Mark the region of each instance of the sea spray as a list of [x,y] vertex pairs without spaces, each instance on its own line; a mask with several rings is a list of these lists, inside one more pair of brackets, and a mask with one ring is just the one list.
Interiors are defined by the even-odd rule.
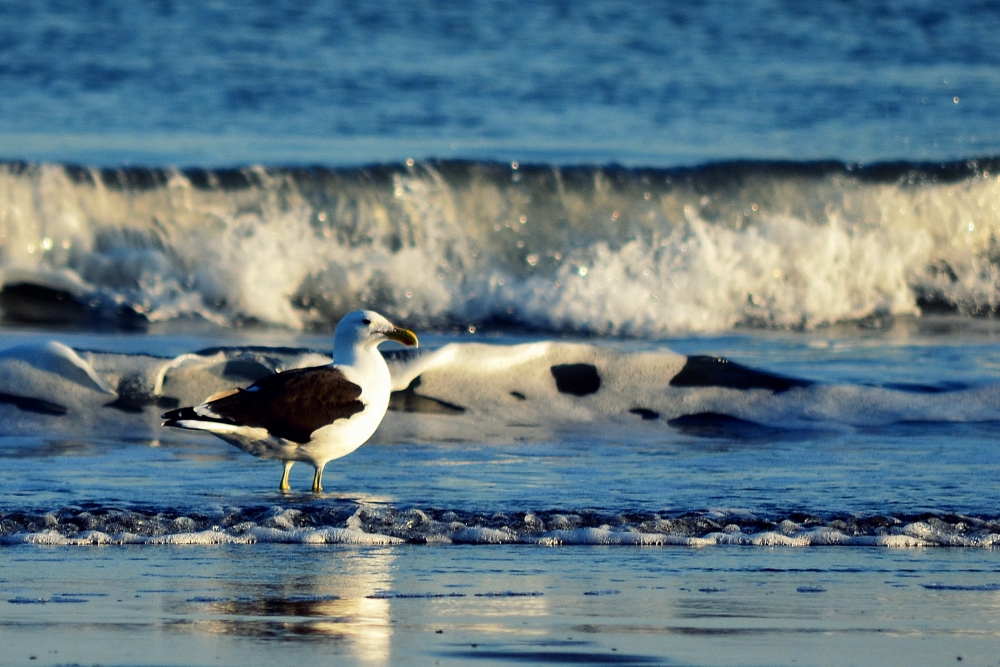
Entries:
[[873,316],[918,314],[928,308],[973,314],[994,312],[1000,303],[999,164],[986,160],[951,164],[854,166],[837,163],[727,163],[689,169],[536,166],[470,162],[439,162],[375,165],[367,168],[111,169],[20,163],[0,164],[0,270],[8,318],[35,293],[17,292],[26,285],[45,287],[94,314],[126,308],[150,322],[196,316],[222,324],[254,321],[294,328],[332,326],[344,311],[372,306],[412,326],[444,328],[495,323],[547,331],[655,337],[676,333],[721,331],[740,326],[803,328]]

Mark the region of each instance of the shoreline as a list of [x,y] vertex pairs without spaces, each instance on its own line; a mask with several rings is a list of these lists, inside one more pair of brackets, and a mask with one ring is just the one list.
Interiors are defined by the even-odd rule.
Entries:
[[8,549],[0,623],[8,664],[237,665],[265,661],[305,664],[333,658],[346,665],[510,663],[763,665],[792,664],[838,665],[877,659],[881,665],[931,664],[939,661],[993,664],[1000,623],[994,609],[1000,592],[982,589],[984,578],[1000,579],[993,552],[984,550],[782,549],[617,549],[578,547],[527,550],[521,546],[442,548],[261,545],[250,551],[224,547],[188,547],[181,550],[123,546],[95,550],[25,547]]

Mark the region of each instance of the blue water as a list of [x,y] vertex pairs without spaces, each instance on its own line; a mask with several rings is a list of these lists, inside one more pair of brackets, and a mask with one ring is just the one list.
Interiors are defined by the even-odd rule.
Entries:
[[[1000,9],[987,2],[462,2],[0,2],[0,626],[5,664],[364,664],[794,664],[995,662],[1000,513],[999,209]],[[324,494],[304,493],[311,471],[295,467],[291,495],[277,492],[280,465],[258,460],[210,436],[163,429],[160,403],[181,395],[196,403],[226,382],[225,361],[157,395],[144,394],[142,370],[208,347],[254,346],[329,349],[329,331],[343,312],[369,306],[416,330],[430,351],[452,343],[573,343],[604,360],[605,384],[591,397],[556,391],[549,373],[484,375],[496,396],[471,391],[485,361],[424,376],[423,390],[467,409],[462,416],[390,412],[373,442],[327,467]],[[781,392],[712,386],[675,389],[634,361],[661,369],[667,351],[713,357],[813,384]],[[79,374],[82,366],[113,384],[104,392]],[[52,357],[51,339],[77,350]],[[115,407],[110,391],[136,399]]]
[[0,7],[0,129],[3,157],[108,164],[176,163],[202,166],[253,163],[363,164],[391,160],[452,157],[529,161],[674,165],[728,159],[943,160],[996,154],[1000,143],[995,121],[1000,12],[990,4],[967,0],[943,5],[929,1],[800,4],[779,1],[674,3],[558,2],[275,2],[234,5],[169,1],[145,3],[105,0],[91,3],[3,3]]
[[[254,459],[218,439],[159,428],[154,404],[136,415],[102,407],[104,418],[95,434],[91,414],[39,415],[32,432],[19,434],[9,405],[0,424],[0,622],[9,664],[129,664],[238,665],[263,656],[275,664],[487,664],[669,664],[746,665],[799,664],[803,651],[817,652],[810,664],[837,665],[887,653],[886,664],[908,665],[924,659],[990,664],[996,639],[995,593],[1000,582],[995,550],[1000,531],[1000,462],[994,421],[922,422],[851,428],[835,415],[807,430],[740,428],[711,433],[687,433],[660,420],[596,421],[555,429],[544,437],[524,438],[518,429],[458,440],[431,426],[398,438],[421,415],[393,412],[374,441],[327,467],[323,495],[307,493],[310,471],[294,469],[291,495],[276,491],[281,466]],[[846,386],[947,382],[990,387],[999,351],[993,322],[953,317],[900,321],[878,330],[847,324],[814,332],[762,332],[676,338],[662,341],[589,340],[625,354],[669,346],[686,354],[722,354],[755,368]],[[141,353],[177,354],[211,344],[323,347],[329,337],[276,330],[187,330],[175,325],[138,335],[23,327],[0,335],[0,351],[54,337],[83,350],[119,351],[126,366]],[[490,336],[494,345],[524,343],[526,336]],[[439,347],[456,337],[427,335],[424,344]],[[929,396],[954,402],[947,391]]]
[[[277,492],[280,465],[256,459],[209,435],[162,428],[158,416],[165,401],[197,402],[215,390],[226,361],[202,371],[168,370],[159,402],[130,395],[127,382],[107,380],[131,408],[115,409],[107,392],[80,397],[80,380],[41,362],[25,375],[12,347],[32,343],[23,335],[1,337],[4,373],[19,373],[26,379],[0,387],[2,396],[21,395],[67,406],[67,414],[50,414],[4,400],[0,439],[4,488],[2,538],[6,543],[156,543],[163,535],[178,543],[393,540],[416,543],[558,542],[563,543],[703,543],[806,544],[994,546],[1000,534],[1000,460],[994,437],[1000,413],[995,370],[998,350],[993,325],[954,318],[905,321],[877,332],[850,326],[812,332],[680,338],[656,343],[592,340],[576,349],[621,355],[599,364],[605,381],[592,397],[567,395],[531,383],[532,367],[504,367],[473,355],[436,376],[432,368],[422,371],[417,393],[465,411],[437,414],[392,410],[371,444],[327,467],[325,494],[304,493],[312,470],[300,465],[291,473],[292,495]],[[721,354],[748,367],[814,382],[811,387],[786,391],[666,386],[666,379],[627,370],[631,356],[669,349],[687,354]],[[155,371],[177,354],[253,338],[252,332],[185,333],[174,325],[172,333],[66,336],[97,371],[109,379],[147,362]],[[327,337],[270,333],[271,350],[278,344],[321,348]],[[513,362],[517,336],[483,337]],[[467,336],[425,336],[425,348],[471,342]],[[477,383],[499,385],[499,391],[468,394]],[[506,389],[515,385],[529,397],[514,401]],[[720,421],[696,421],[707,412],[729,416]],[[642,419],[631,406],[654,410]],[[87,349],[118,353],[94,358]]]

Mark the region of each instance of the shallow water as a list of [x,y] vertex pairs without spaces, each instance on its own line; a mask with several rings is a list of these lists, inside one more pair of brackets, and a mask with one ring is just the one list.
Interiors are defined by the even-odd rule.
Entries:
[[[651,341],[594,339],[571,341],[593,357],[606,378],[638,353],[721,354],[748,367],[817,383],[769,398],[785,412],[774,423],[726,422],[680,427],[665,420],[610,412],[616,388],[605,386],[592,395],[538,397],[553,415],[548,425],[496,427],[496,414],[466,396],[467,413],[444,415],[391,411],[373,442],[327,467],[325,494],[278,493],[279,464],[261,462],[212,437],[159,428],[155,403],[134,413],[94,405],[98,419],[30,413],[32,431],[20,433],[10,411],[0,438],[0,529],[3,557],[0,627],[9,664],[169,664],[244,664],[248,656],[282,665],[334,660],[349,664],[636,664],[761,665],[879,663],[899,665],[940,661],[990,664],[1000,631],[995,620],[1000,571],[994,555],[1000,529],[1000,455],[995,445],[996,418],[987,400],[968,419],[859,424],[857,403],[833,401],[824,418],[804,427],[794,413],[830,387],[890,392],[902,412],[965,405],[964,393],[992,386],[999,349],[992,321],[925,317],[875,329],[849,325],[803,333],[751,332]],[[0,351],[55,339],[67,342],[105,373],[152,352],[166,359],[217,345],[326,348],[329,337],[277,331],[173,327],[142,334],[28,330],[5,332]],[[753,390],[678,388],[680,404],[745,410]],[[482,340],[501,346],[538,342],[537,336],[424,336],[425,349]],[[305,490],[311,470],[293,469],[292,488]],[[420,391],[447,390],[429,368]],[[119,357],[89,357],[85,350],[126,353]],[[505,397],[508,375],[491,380]],[[470,420],[480,436],[462,437]],[[650,396],[638,383],[623,390]],[[578,423],[565,415],[591,415]]]
[[[808,379],[816,385],[783,393],[717,388],[663,389],[677,394],[678,414],[704,414],[708,408],[741,419],[699,421],[697,417],[649,418],[615,406],[650,398],[638,384],[625,390],[626,399],[602,409],[600,400],[612,387],[581,397],[557,393],[513,401],[491,408],[496,398],[468,396],[464,415],[390,411],[372,443],[328,468],[323,499],[307,494],[280,495],[275,489],[280,466],[248,456],[210,436],[159,428],[155,403],[127,411],[105,407],[112,399],[98,393],[95,407],[72,407],[67,415],[32,414],[9,404],[2,444],[5,511],[41,516],[54,511],[133,510],[146,520],[163,510],[201,514],[204,523],[238,524],[241,511],[264,521],[272,504],[303,515],[298,527],[331,527],[357,513],[367,532],[386,530],[405,539],[532,540],[553,531],[622,526],[631,530],[698,515],[718,530],[732,523],[754,534],[768,528],[789,534],[852,517],[891,517],[908,527],[927,512],[952,525],[978,517],[981,536],[988,536],[1000,497],[995,481],[1000,467],[995,441],[1000,412],[992,402],[990,362],[997,350],[996,334],[988,322],[965,334],[926,334],[927,321],[904,323],[886,332],[841,329],[802,334],[747,334],[662,341],[670,350],[691,353],[717,352],[753,368]],[[217,337],[191,333],[124,337],[83,334],[63,336],[79,349],[140,353],[155,350],[170,355],[241,340],[221,330]],[[624,364],[651,347],[648,343],[597,341],[574,350],[614,350],[601,369],[606,384],[615,382],[613,363]],[[419,392],[454,401],[446,384],[427,370]],[[519,339],[490,338],[493,346],[469,352],[511,355]],[[310,345],[321,350],[322,338],[278,334],[275,343]],[[301,464],[292,472],[292,488],[303,488],[310,472]],[[865,401],[891,396],[892,410],[868,406]],[[970,396],[981,396],[982,407],[964,415]],[[429,338],[432,348],[469,338]],[[25,529],[31,518],[4,530],[8,537]],[[448,526],[457,521],[464,529],[482,528],[480,537]],[[514,530],[510,535],[489,537],[488,529]],[[957,412],[944,420],[928,416],[945,413],[952,404]],[[340,510],[328,519],[321,514],[328,505]],[[9,342],[24,343],[26,334],[14,333]],[[816,400],[830,404],[817,412]]]
[[[6,541],[147,541],[165,533],[183,541],[336,540],[321,531],[346,527],[403,541],[642,543],[701,540],[742,543],[863,544],[874,539],[989,546],[997,539],[1000,459],[994,436],[1000,413],[992,370],[999,352],[990,322],[962,327],[963,319],[938,319],[949,334],[936,333],[931,320],[903,321],[883,332],[846,327],[810,333],[769,333],[669,340],[658,343],[598,340],[561,347],[518,346],[524,338],[490,337],[488,347],[469,346],[470,337],[427,337],[417,389],[424,402],[456,406],[443,413],[391,410],[371,444],[328,466],[324,496],[276,491],[280,465],[253,458],[209,435],[160,428],[155,400],[117,409],[130,385],[114,379],[114,364],[126,369],[143,359],[161,368],[184,346],[189,351],[243,341],[230,332],[121,335],[78,334],[66,336],[121,395],[81,391],[78,379],[39,369],[22,376],[23,394],[70,406],[66,415],[35,412],[7,403],[1,445]],[[814,383],[787,391],[670,386],[667,377],[637,375],[629,364],[671,363],[675,353],[717,352],[748,367]],[[591,354],[604,381],[595,394],[578,396],[556,391],[544,360],[539,381],[532,380],[533,361],[483,375],[497,353],[506,361],[542,350],[550,355]],[[195,401],[219,380],[213,373],[232,366],[223,359],[201,371],[168,371],[161,400]],[[321,350],[325,337],[272,333],[272,351],[291,344]],[[311,471],[302,463],[292,471],[292,489],[305,489]],[[24,366],[18,355],[0,350],[9,373]],[[248,531],[247,522],[256,529],[280,529],[281,538]],[[9,338],[23,350],[27,339],[20,333]],[[459,351],[441,362],[435,349]],[[193,522],[187,531],[175,521],[184,516]],[[394,373],[410,369],[394,357]],[[511,398],[508,385],[527,393]]]
[[0,605],[6,662],[39,664],[242,664],[247,657],[276,664],[311,664],[331,660],[344,664],[559,664],[822,665],[865,664],[874,659],[885,665],[952,663],[994,664],[998,627],[995,614],[1000,575],[993,553],[980,550],[792,549],[723,548],[719,549],[501,546],[368,547],[279,545],[170,548],[122,547],[93,549],[6,547],[4,575],[5,599]]
[[[137,3],[103,0],[78,6],[0,4],[0,610],[0,664],[561,664],[690,665],[993,664],[997,663],[1000,523],[1000,327],[996,47],[1000,14],[979,2],[830,4],[705,2],[664,9],[655,3],[364,3]],[[324,494],[305,493],[312,470],[296,465],[290,495],[277,492],[280,470],[209,436],[161,428],[159,414],[272,371],[325,360],[336,319],[357,307],[371,307],[419,331],[425,356],[386,351],[400,393],[373,442],[327,468]]]

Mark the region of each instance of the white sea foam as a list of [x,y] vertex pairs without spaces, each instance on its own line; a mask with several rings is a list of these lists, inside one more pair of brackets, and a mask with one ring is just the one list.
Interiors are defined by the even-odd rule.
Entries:
[[1000,518],[924,512],[916,516],[794,514],[770,516],[745,510],[616,511],[565,508],[557,511],[475,511],[386,504],[296,502],[295,506],[237,506],[178,509],[149,507],[133,508],[89,502],[86,508],[72,505],[44,510],[0,510],[0,545],[26,544],[62,546],[143,545],[248,545],[260,543],[386,545],[409,543],[444,544],[518,544],[548,546],[575,545],[711,547],[726,545],[794,548],[821,546],[910,548],[941,546],[995,549],[1000,543]]
[[1000,545],[1000,533],[980,530],[972,531],[938,521],[934,528],[922,521],[896,525],[889,531],[864,534],[850,534],[830,525],[797,528],[790,532],[783,530],[755,530],[730,524],[721,530],[693,535],[686,532],[647,532],[636,526],[614,526],[606,525],[568,529],[530,531],[516,525],[494,527],[456,525],[446,526],[432,519],[416,530],[404,519],[385,526],[386,533],[366,531],[363,527],[333,526],[282,529],[255,524],[229,528],[213,527],[205,530],[159,534],[123,532],[112,533],[96,530],[67,533],[52,528],[34,532],[16,532],[0,534],[0,545],[30,544],[39,546],[178,545],[246,545],[260,543],[390,545],[416,542],[432,544],[523,544],[555,547],[565,545],[626,546],[686,546],[690,547],[741,546],[801,548],[815,546],[876,547],[899,548],[940,547],[994,548]]
[[257,527],[249,531],[237,534],[217,529],[188,533],[176,533],[152,536],[129,533],[110,534],[99,531],[90,531],[68,536],[53,530],[48,530],[36,533],[19,533],[0,535],[0,545],[28,544],[43,546],[97,546],[120,545],[157,545],[161,546],[251,544],[260,543],[329,544],[379,545],[400,544],[406,542],[401,538],[342,528],[300,529],[283,531],[264,527]]
[[410,167],[385,167],[384,180],[361,178],[354,172],[317,171],[324,188],[292,171],[257,167],[235,172],[241,187],[205,187],[178,169],[157,172],[161,184],[144,188],[108,187],[99,170],[68,171],[60,166],[0,167],[0,281],[6,285],[29,282],[64,291],[99,315],[128,308],[153,321],[194,315],[222,323],[251,319],[297,328],[316,323],[332,324],[343,313],[365,304],[413,325],[471,324],[500,320],[549,330],[651,336],[688,331],[719,331],[741,324],[804,328],[877,314],[916,314],[925,300],[976,313],[1000,307],[1000,272],[993,241],[1000,233],[999,182],[988,170],[971,167],[964,178],[941,180],[916,168],[894,180],[860,179],[849,170],[773,172],[732,166],[732,178],[693,173],[539,169],[520,169],[515,180],[497,164],[439,168],[420,164]]
[[[1000,384],[987,384],[930,392],[889,387],[804,382],[781,392],[766,388],[738,389],[705,377],[703,385],[672,384],[689,359],[666,349],[625,352],[606,345],[544,341],[517,345],[450,343],[436,349],[389,356],[395,391],[411,388],[393,398],[392,410],[375,438],[387,441],[454,438],[485,442],[493,438],[543,438],[557,431],[628,426],[637,436],[652,434],[671,425],[686,429],[688,423],[672,421],[694,415],[723,415],[743,422],[728,422],[734,434],[753,425],[781,429],[838,429],[910,422],[987,422],[1000,420]],[[250,384],[254,379],[281,370],[329,362],[329,357],[316,352],[261,348],[220,349],[173,358],[94,352],[76,352],[58,342],[0,350],[0,403],[6,435],[33,435],[42,424],[47,432],[97,433],[160,436],[160,405],[197,404],[219,391]],[[555,377],[562,367],[583,374],[562,387]]]

